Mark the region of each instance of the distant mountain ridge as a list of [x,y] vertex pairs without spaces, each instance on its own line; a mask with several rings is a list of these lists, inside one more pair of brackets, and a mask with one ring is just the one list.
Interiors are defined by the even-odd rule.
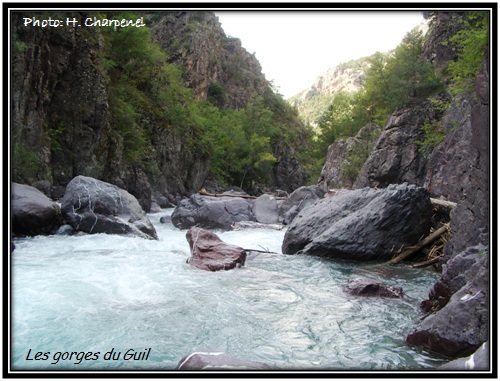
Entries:
[[369,67],[369,60],[370,56],[352,60],[338,65],[329,69],[318,77],[312,86],[299,93],[288,100],[289,103],[297,108],[302,119],[307,123],[316,126],[320,117],[327,108],[335,95],[341,92],[355,92],[359,90],[363,87],[366,72]]
[[[341,92],[355,92],[359,90],[363,87],[367,69],[370,67],[369,60],[373,55],[363,57],[354,59],[330,68],[318,77],[314,83],[308,88],[300,92],[287,100],[291,105],[297,107],[300,116],[303,121],[310,124],[314,127],[317,127],[319,119],[327,109],[335,95]],[[425,35],[429,28],[428,21],[424,19],[417,27]],[[385,54],[390,54],[392,50],[382,53]]]

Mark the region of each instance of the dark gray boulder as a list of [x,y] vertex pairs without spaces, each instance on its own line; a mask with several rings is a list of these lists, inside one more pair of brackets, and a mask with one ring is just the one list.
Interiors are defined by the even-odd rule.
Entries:
[[340,193],[332,197],[321,199],[300,213],[290,225],[285,235],[282,247],[283,253],[288,254],[302,253],[333,258],[339,258],[357,260],[388,260],[403,248],[414,244],[430,232],[432,207],[428,192],[423,188],[406,184],[392,185],[384,189],[364,188]]
[[268,194],[263,194],[256,199],[253,206],[253,212],[255,216],[257,222],[265,224],[277,224],[279,220],[279,214],[278,205],[277,201],[275,197]]
[[114,185],[89,177],[77,176],[67,186],[62,202],[62,211],[68,223],[77,231],[81,231],[92,234],[101,233],[137,236],[149,239],[158,239],[156,231],[135,197],[126,191]]
[[348,282],[344,289],[345,293],[356,296],[375,297],[402,298],[404,295],[403,291],[401,287],[393,286],[378,282],[366,279],[353,279],[348,281]]
[[169,215],[166,216],[162,216],[160,219],[160,223],[167,224],[172,223],[171,216],[167,216]]
[[233,224],[242,221],[256,221],[255,217],[252,210],[253,200],[227,196],[219,197],[201,196],[203,195],[195,194],[189,198],[183,199],[175,209],[171,216],[172,222],[177,228],[184,229],[188,229],[194,226],[200,227],[206,229],[214,229],[231,230]]
[[315,203],[319,199],[323,197],[325,192],[321,187],[317,186],[302,186],[291,193],[289,197],[280,205],[279,210],[280,222],[286,224],[290,224],[293,220],[302,210]]
[[423,302],[422,306],[429,314],[425,319],[421,321],[407,337],[406,341],[409,345],[416,346],[449,358],[455,358],[468,356],[475,352],[489,337],[489,250],[487,246],[480,245],[470,248],[455,256],[444,265],[442,275],[430,291],[429,299]]
[[58,204],[50,199],[40,191],[33,187],[24,184],[12,183],[11,187],[12,195],[12,233],[16,235],[23,235],[30,236],[44,234],[53,234],[63,223],[63,219],[61,210]]
[[221,352],[192,352],[179,361],[176,369],[179,370],[261,370],[272,369],[274,368],[264,363],[238,359]]

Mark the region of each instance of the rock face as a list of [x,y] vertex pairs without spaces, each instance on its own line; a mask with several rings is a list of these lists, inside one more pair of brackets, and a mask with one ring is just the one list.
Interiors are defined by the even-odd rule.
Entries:
[[194,352],[189,354],[180,360],[176,369],[179,370],[259,370],[272,369],[272,367],[266,364],[262,363],[237,359],[222,352]]
[[433,287],[429,295],[429,300],[423,302],[422,307],[431,314],[416,326],[406,339],[408,344],[424,348],[429,351],[451,358],[463,357],[473,354],[489,337],[489,257],[490,253],[488,247],[480,245],[468,249],[449,260],[444,267],[443,274]]
[[223,242],[216,234],[204,229],[194,227],[189,229],[186,235],[191,251],[191,256],[188,262],[191,265],[203,270],[213,271],[226,270],[244,266],[246,258],[246,252],[243,248]]
[[49,234],[53,233],[63,224],[63,220],[61,210],[58,204],[50,199],[37,189],[27,185],[12,183],[12,233],[18,235],[25,235],[29,236],[41,234]]
[[420,146],[416,143],[425,139],[425,135],[422,129],[423,125],[434,121],[442,116],[442,112],[435,110],[430,103],[426,102],[420,105],[398,110],[391,115],[384,128],[373,150],[361,169],[352,188],[373,187],[385,187],[390,184],[407,182],[413,184],[423,185],[425,181],[427,172],[427,159],[420,151]]
[[356,279],[354,280],[350,280],[343,291],[351,295],[359,296],[374,297],[400,298],[404,296],[402,288],[368,280],[360,279]]
[[356,260],[387,260],[404,247],[412,245],[429,233],[432,207],[428,193],[425,189],[411,185],[393,185],[381,190],[366,188],[341,193],[335,196],[322,199],[301,212],[290,225],[285,235],[282,247],[283,253],[288,254],[302,253],[333,258],[340,258]]
[[407,338],[407,342],[451,358],[470,355],[484,342],[489,339],[489,271],[488,266],[491,253],[489,248],[490,206],[489,162],[490,158],[489,145],[489,100],[484,90],[488,88],[489,68],[487,58],[476,80],[477,99],[472,95],[456,97],[444,119],[448,133],[442,143],[433,151],[431,159],[434,163],[434,169],[428,177],[427,186],[431,191],[444,194],[459,203],[450,214],[452,231],[451,238],[444,250],[444,260],[447,261],[441,278],[433,287],[423,306],[430,313],[414,330]]
[[362,58],[360,59],[351,61],[329,69],[318,77],[313,85],[309,88],[304,90],[290,99],[289,102],[299,110],[300,114],[306,118],[309,123],[316,126],[320,117],[327,109],[334,95],[340,92],[354,92],[360,90],[363,85],[365,74],[369,66],[368,58]]
[[425,185],[435,194],[441,194],[458,203],[457,207],[451,213],[452,238],[445,249],[445,253],[448,258],[463,251],[469,246],[473,246],[477,244],[488,244],[488,230],[490,226],[490,134],[489,99],[481,94],[484,90],[489,88],[489,81],[488,52],[481,70],[476,80],[477,96],[472,95],[455,97],[444,118],[444,125],[448,132],[444,140],[432,153],[430,161],[434,163],[433,169],[429,174]]
[[255,217],[252,210],[253,200],[249,200],[235,197],[209,197],[196,194],[189,198],[183,199],[175,209],[171,216],[172,223],[178,228],[185,229],[195,226],[207,229],[216,229],[231,230],[234,223],[241,221],[255,221]]
[[[37,17],[43,20],[44,14],[15,12],[12,16],[13,36],[12,115],[13,181],[30,185],[48,181],[49,197],[56,200],[63,196],[65,186],[76,176],[81,175],[96,178],[118,186],[135,196],[145,211],[149,212],[152,194],[174,204],[201,188],[210,171],[210,158],[200,137],[201,132],[183,125],[177,120],[167,122],[151,109],[157,105],[141,106],[146,100],[139,96],[141,105],[134,113],[127,109],[126,124],[118,115],[124,111],[114,95],[119,87],[109,77],[114,77],[107,65],[106,55],[110,46],[109,37],[101,28],[31,28],[23,26],[23,17]],[[230,108],[243,109],[253,95],[271,91],[256,57],[245,50],[238,39],[227,37],[213,12],[176,12],[155,12],[147,22],[155,41],[167,51],[169,60],[182,70],[185,84],[193,88],[200,100],[209,100],[222,109]],[[285,174],[295,171],[286,187],[296,187],[305,183],[305,170],[298,164],[292,148],[275,146],[272,153],[278,160],[273,173],[275,182],[287,180]],[[76,18],[83,25],[84,19],[94,14],[86,12],[67,12],[64,17]],[[131,114],[137,139],[131,138],[127,125]],[[140,160],[129,157],[135,143],[139,146],[136,153]],[[224,96],[218,99],[213,89],[221,85]],[[157,85],[146,81],[140,87],[149,88]],[[177,108],[187,109],[179,100]],[[169,103],[159,107],[175,108]]]
[[83,176],[76,176],[68,185],[62,201],[61,209],[68,223],[77,231],[81,231],[92,234],[101,233],[137,236],[143,238],[158,239],[156,231],[139,204],[136,198],[126,191],[106,182]]
[[[154,40],[160,44],[167,52],[172,62],[185,68],[184,80],[187,86],[194,89],[200,99],[215,101],[220,108],[244,108],[253,93],[262,94],[268,85],[260,64],[255,56],[246,51],[241,45],[241,41],[237,38],[226,36],[216,15],[212,12],[195,12],[179,11],[177,12],[162,12],[160,17],[151,17],[155,20],[152,29]],[[224,90],[224,96],[214,100],[211,88],[214,84],[220,85]]]
[[457,59],[457,49],[454,45],[449,43],[449,39],[457,33],[461,29],[463,29],[463,23],[461,22],[462,12],[434,12],[424,12],[424,16],[430,23],[430,30],[424,46],[424,56],[439,69],[443,68],[451,61]]
[[322,186],[325,192],[332,188],[352,188],[355,179],[351,178],[344,170],[346,164],[351,160],[349,156],[356,150],[361,154],[361,150],[366,153],[365,159],[367,158],[378,138],[380,131],[380,127],[374,123],[370,123],[361,129],[355,137],[344,139],[338,139],[328,147],[327,156],[318,181],[318,185]]
[[[77,175],[93,177],[116,185],[128,191],[138,199],[144,210],[148,211],[153,190],[167,196],[173,201],[200,188],[209,170],[209,159],[185,147],[188,145],[183,137],[163,127],[141,125],[141,129],[148,127],[152,148],[148,153],[148,162],[155,162],[155,166],[149,169],[138,161],[132,162],[125,160],[125,147],[124,138],[117,130],[122,127],[111,125],[110,95],[108,87],[108,77],[102,57],[105,49],[101,28],[18,28],[15,32],[17,44],[26,48],[22,53],[15,52],[13,56],[12,108],[13,148],[13,180],[29,184],[42,180],[51,183],[52,192],[49,196],[55,199],[63,196],[61,191]],[[22,17],[34,17],[19,12],[13,15],[12,25],[22,26]],[[82,20],[88,16],[77,12],[68,12],[67,16]],[[150,119],[148,114],[142,119]]]

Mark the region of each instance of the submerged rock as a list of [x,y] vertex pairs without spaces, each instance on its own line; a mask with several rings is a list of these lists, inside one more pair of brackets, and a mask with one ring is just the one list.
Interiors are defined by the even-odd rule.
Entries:
[[76,176],[68,185],[62,201],[62,211],[68,223],[77,231],[81,231],[92,234],[99,233],[130,235],[151,239],[158,239],[156,231],[135,197],[126,191],[114,185],[90,177]]
[[50,199],[40,191],[33,187],[24,184],[12,183],[12,232],[17,235],[25,235],[30,236],[42,234],[52,234],[63,224],[63,220],[60,208],[58,204]]
[[263,363],[238,359],[230,356],[222,352],[192,352],[180,360],[176,369],[179,370],[255,370],[272,369],[272,367]]
[[207,230],[197,227],[193,227],[186,232],[186,237],[189,243],[191,251],[191,256],[188,260],[189,264],[198,268],[211,271],[227,270],[243,266],[246,259],[246,250],[240,247],[223,242],[216,234]]
[[407,184],[393,185],[381,190],[365,188],[342,193],[332,197],[321,199],[301,212],[293,221],[286,232],[282,247],[283,253],[288,254],[302,253],[333,258],[339,258],[359,260],[388,260],[401,249],[414,244],[429,233],[432,208],[428,192],[423,188]]
[[352,280],[349,280],[343,291],[351,295],[373,297],[371,296],[379,297],[398,298],[402,298],[404,295],[402,288],[364,279],[356,279]]

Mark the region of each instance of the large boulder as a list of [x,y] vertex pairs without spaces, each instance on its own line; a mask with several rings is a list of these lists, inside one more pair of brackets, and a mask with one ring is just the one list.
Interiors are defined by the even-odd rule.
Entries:
[[285,224],[290,224],[293,220],[302,210],[315,203],[316,201],[324,196],[325,192],[321,187],[317,186],[303,186],[294,191],[290,195],[281,205],[279,208],[280,223],[281,222]]
[[333,258],[339,258],[357,260],[387,260],[404,247],[411,246],[429,233],[432,209],[429,194],[424,188],[406,184],[389,186],[385,189],[364,188],[340,193],[332,197],[321,199],[300,213],[290,225],[285,235],[282,247],[283,253],[288,254],[302,253]]
[[264,224],[277,224],[279,220],[279,214],[278,205],[277,201],[275,197],[268,194],[263,194],[256,199],[253,206],[253,212],[257,221],[258,222]]
[[407,343],[450,358],[457,358],[472,355],[489,337],[489,250],[487,246],[479,245],[468,249],[454,257],[444,265],[443,273],[431,290],[428,300],[423,302],[422,307],[430,314],[420,322],[406,338]]
[[60,208],[58,204],[50,199],[37,189],[33,187],[24,184],[12,183],[11,189],[12,191],[12,230],[13,234],[30,236],[42,234],[49,234],[53,233],[63,224],[63,220]]
[[67,221],[75,230],[90,233],[100,233],[128,235],[151,239],[158,239],[156,231],[135,197],[126,191],[114,185],[89,177],[77,176],[67,186],[62,202],[62,211]]
[[238,246],[225,243],[214,233],[198,227],[194,227],[189,229],[186,235],[191,251],[191,256],[188,260],[189,264],[198,268],[211,271],[227,270],[243,266],[246,259],[246,250]]
[[241,360],[228,355],[222,352],[192,352],[180,360],[176,368],[178,370],[257,370],[272,369],[272,367],[263,363],[245,360]]
[[228,196],[218,197],[203,196],[198,194],[195,194],[190,197],[182,200],[171,215],[174,226],[181,229],[188,229],[195,226],[207,229],[215,229],[230,230],[235,223],[242,221],[256,221],[252,208],[254,200]]

